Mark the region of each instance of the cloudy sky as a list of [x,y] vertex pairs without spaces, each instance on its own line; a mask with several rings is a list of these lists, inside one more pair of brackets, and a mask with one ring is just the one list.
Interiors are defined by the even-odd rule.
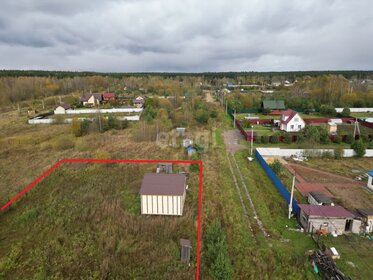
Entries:
[[180,71],[191,72],[214,71],[258,71],[350,69],[373,70],[373,0],[368,0],[205,0],[0,0],[0,69],[23,69],[111,71]]

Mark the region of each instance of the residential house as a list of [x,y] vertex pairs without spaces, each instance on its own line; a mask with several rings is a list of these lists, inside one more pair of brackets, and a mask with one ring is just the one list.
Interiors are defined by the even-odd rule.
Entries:
[[186,196],[186,176],[183,174],[165,174],[149,173],[144,176],[140,190],[141,200],[141,214],[154,215],[167,215],[180,216],[182,215]]
[[136,97],[133,101],[134,106],[138,108],[142,108],[145,102],[145,98],[141,96],[137,96],[139,97]]
[[101,93],[85,93],[80,99],[83,105],[89,107],[93,107],[98,105],[102,103],[103,99],[103,97]]
[[373,169],[369,171],[368,172],[368,178],[367,187],[371,190],[373,190]]
[[285,110],[285,104],[283,100],[263,100],[261,104],[262,111],[283,110]]
[[363,232],[368,234],[373,232],[373,208],[368,208],[370,209],[356,209],[356,210],[361,218],[365,227]]
[[329,120],[327,126],[328,133],[331,135],[336,135],[337,133],[337,125],[336,123]]
[[300,210],[299,217],[299,221],[302,226],[306,232],[313,232],[330,233],[343,234],[347,232],[359,233],[360,231],[361,221],[357,220],[354,220],[355,215],[340,206],[322,205],[299,204]]
[[280,130],[282,130],[288,132],[297,132],[304,128],[305,127],[305,123],[304,121],[296,111],[289,109],[282,113],[280,123]]
[[116,94],[113,92],[106,92],[102,94],[103,100],[105,102],[115,102],[116,100]]
[[62,104],[58,106],[57,106],[54,111],[54,114],[66,114],[66,110],[70,109],[72,107],[68,104]]
[[329,205],[334,206],[334,204],[332,200],[323,193],[321,192],[314,191],[310,192],[308,196],[308,200],[309,204],[316,205]]

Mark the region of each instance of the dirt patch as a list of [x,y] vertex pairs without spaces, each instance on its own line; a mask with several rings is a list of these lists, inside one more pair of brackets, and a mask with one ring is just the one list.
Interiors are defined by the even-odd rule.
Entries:
[[243,138],[239,131],[237,130],[231,130],[229,131],[224,131],[224,142],[227,150],[230,152],[234,153],[239,150],[246,149],[247,147],[243,145],[239,144],[238,145],[238,140],[243,140]]
[[327,188],[333,196],[336,203],[341,204],[347,208],[353,209],[354,208],[371,208],[373,204],[373,195],[367,190],[361,187],[333,187],[331,186]]

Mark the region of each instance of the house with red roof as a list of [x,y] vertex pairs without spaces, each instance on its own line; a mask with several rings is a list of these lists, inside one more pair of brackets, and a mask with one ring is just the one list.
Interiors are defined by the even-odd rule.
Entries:
[[304,121],[298,113],[299,112],[289,109],[287,110],[282,112],[280,123],[280,130],[282,130],[288,132],[297,132],[301,130],[305,127],[305,123]]
[[103,97],[103,101],[106,102],[114,102],[116,100],[116,96],[114,92],[104,92],[102,96]]

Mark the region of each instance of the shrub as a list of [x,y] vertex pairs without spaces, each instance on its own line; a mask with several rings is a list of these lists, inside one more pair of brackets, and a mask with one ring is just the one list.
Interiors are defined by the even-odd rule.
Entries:
[[208,111],[207,111],[203,109],[198,109],[196,112],[196,117],[195,115],[196,120],[200,123],[205,124],[207,123],[209,118],[209,114]]
[[83,135],[82,130],[81,121],[79,119],[75,118],[72,121],[71,125],[71,129],[72,133],[75,137],[79,137]]
[[275,143],[273,144],[279,143],[279,136],[275,135],[274,134],[271,138],[271,143]]
[[270,165],[271,169],[278,175],[280,175],[282,173],[283,169],[283,164],[277,159],[271,164]]
[[320,113],[325,116],[336,116],[336,113],[335,108],[329,105],[321,105],[320,109]]
[[373,149],[373,140],[371,140],[367,146],[368,149]]
[[[200,165],[198,164],[190,164],[190,167],[189,168],[190,172],[199,172],[200,170]],[[197,154],[193,154],[191,157],[191,160],[197,160],[199,159]]]
[[344,108],[341,114],[341,115],[346,117],[351,115],[351,112],[349,108]]
[[338,144],[342,142],[342,140],[341,136],[337,135],[336,135],[333,141],[333,142]]
[[62,137],[64,138],[59,138],[55,144],[55,149],[60,150],[65,150],[73,148],[75,146],[73,141],[66,137]]
[[287,133],[286,133],[283,135],[284,139],[283,137],[283,142],[287,144],[290,144],[292,139],[291,140],[291,136]]
[[263,139],[261,139],[263,144],[265,144],[269,143],[269,137],[265,135],[265,136],[260,137]]
[[356,156],[357,157],[363,157],[365,155],[366,151],[366,146],[362,140],[357,140],[352,143],[351,148],[354,149]]
[[255,139],[255,143],[257,144],[261,144],[261,136],[256,136]]
[[333,158],[333,153],[330,151],[323,151],[321,155],[321,158],[325,159],[329,159]]
[[340,159],[342,158],[344,153],[344,149],[341,147],[337,147],[339,148],[334,149],[334,158],[336,159]]
[[353,144],[352,143],[354,139],[353,140],[353,135],[349,134],[347,136],[346,134],[345,142],[349,144]]

